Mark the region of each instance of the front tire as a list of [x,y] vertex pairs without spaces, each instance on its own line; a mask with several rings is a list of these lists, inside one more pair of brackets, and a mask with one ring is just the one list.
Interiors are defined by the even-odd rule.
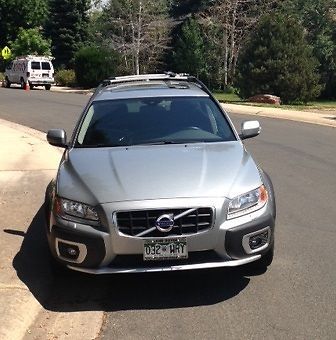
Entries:
[[7,76],[4,81],[4,85],[6,88],[10,88],[11,84]]
[[45,90],[50,90],[51,89],[51,85],[49,84],[47,85],[45,85]]

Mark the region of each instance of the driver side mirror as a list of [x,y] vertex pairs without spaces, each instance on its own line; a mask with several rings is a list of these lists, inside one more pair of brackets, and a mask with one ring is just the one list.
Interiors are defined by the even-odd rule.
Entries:
[[66,132],[62,129],[52,129],[48,131],[47,136],[47,140],[51,145],[59,147],[67,148],[67,141]]
[[256,136],[260,134],[261,128],[259,121],[244,121],[241,126],[241,132],[240,137],[242,140],[255,137]]

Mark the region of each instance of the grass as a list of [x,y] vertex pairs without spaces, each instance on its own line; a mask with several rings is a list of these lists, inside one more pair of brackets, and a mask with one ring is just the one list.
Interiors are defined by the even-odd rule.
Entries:
[[307,104],[287,105],[281,105],[281,106],[269,104],[257,103],[253,103],[247,102],[243,100],[237,95],[233,93],[214,92],[214,97],[221,102],[236,104],[245,105],[257,106],[262,107],[278,107],[282,109],[295,110],[301,111],[318,110],[324,111],[331,110],[336,110],[336,100],[324,100],[308,102]]
[[237,95],[238,94],[232,93],[214,92],[214,95],[218,101],[230,103],[244,103],[244,101]]

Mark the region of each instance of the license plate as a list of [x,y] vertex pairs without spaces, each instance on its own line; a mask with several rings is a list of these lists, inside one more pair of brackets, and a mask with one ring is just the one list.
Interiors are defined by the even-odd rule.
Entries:
[[146,240],[144,244],[143,254],[143,258],[145,261],[156,260],[184,259],[188,258],[188,254],[186,238],[180,238],[176,239],[166,239]]

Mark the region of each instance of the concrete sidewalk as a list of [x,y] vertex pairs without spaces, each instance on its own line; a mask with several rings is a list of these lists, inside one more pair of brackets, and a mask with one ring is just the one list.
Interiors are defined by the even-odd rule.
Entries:
[[87,310],[75,310],[70,313],[63,311],[56,311],[48,309],[48,300],[52,295],[55,283],[55,279],[50,269],[49,252],[44,227],[44,214],[43,207],[45,188],[56,172],[63,150],[50,146],[47,142],[44,133],[0,119],[0,206],[1,212],[0,235],[0,340],[32,339],[37,340],[67,339],[82,340],[84,334],[90,339],[95,339],[101,328],[104,313],[99,309]]
[[[20,272],[24,273],[21,264],[30,259],[23,259],[18,256],[24,238],[34,216],[43,203],[45,186],[55,173],[62,153],[57,149],[49,146],[45,141],[45,134],[36,131],[4,120],[0,120],[0,206],[1,210],[0,247],[0,339],[21,339],[41,309],[41,305],[23,282],[22,278],[19,278]],[[32,249],[31,259],[33,256],[36,249]],[[47,292],[41,292],[41,296]]]

